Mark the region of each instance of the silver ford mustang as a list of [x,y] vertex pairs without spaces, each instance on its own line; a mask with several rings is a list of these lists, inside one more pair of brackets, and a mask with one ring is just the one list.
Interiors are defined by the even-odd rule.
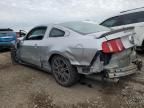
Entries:
[[141,61],[137,59],[136,54],[134,48],[134,32],[133,27],[125,28],[117,30],[112,30],[108,28],[98,25],[93,22],[83,21],[76,21],[72,22],[68,22],[57,24],[42,25],[34,28],[22,39],[19,40],[16,45],[12,47],[11,55],[14,62],[32,65],[48,72],[52,72],[54,77],[59,84],[66,87],[71,86],[79,80],[80,74],[94,76],[100,74],[105,78],[117,78],[135,73],[136,73],[137,69],[141,69],[142,65]]

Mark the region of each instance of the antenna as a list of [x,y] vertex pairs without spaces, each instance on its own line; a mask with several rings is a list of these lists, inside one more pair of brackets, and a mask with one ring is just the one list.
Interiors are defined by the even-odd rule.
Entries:
[[141,8],[130,9],[125,11],[119,12],[122,13],[134,10],[140,9],[144,8],[144,7],[139,7]]

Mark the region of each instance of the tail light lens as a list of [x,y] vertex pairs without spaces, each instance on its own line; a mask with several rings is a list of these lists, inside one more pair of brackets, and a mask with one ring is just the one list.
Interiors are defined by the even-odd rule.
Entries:
[[123,51],[125,49],[123,44],[121,40],[122,39],[113,39],[115,40],[106,41],[102,43],[102,49],[104,53],[115,53]]

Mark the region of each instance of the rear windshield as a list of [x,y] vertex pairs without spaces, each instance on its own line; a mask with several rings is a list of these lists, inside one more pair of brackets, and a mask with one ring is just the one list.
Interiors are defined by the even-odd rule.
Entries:
[[9,36],[15,36],[17,35],[13,32],[3,33],[5,32],[0,32],[0,37]]
[[61,25],[72,30],[81,34],[85,34],[84,35],[88,34],[95,33],[103,31],[106,31],[111,30],[109,28],[96,24],[92,22],[82,22],[76,21],[78,22],[69,22],[59,24]]

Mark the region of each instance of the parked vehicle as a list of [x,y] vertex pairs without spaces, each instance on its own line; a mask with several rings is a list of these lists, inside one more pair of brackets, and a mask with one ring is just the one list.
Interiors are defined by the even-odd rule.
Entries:
[[141,69],[141,61],[136,58],[136,54],[134,49],[133,36],[134,36],[133,31],[133,27],[122,29],[116,30],[112,30],[106,27],[98,25],[93,22],[81,21],[75,21],[73,22],[69,22],[57,24],[44,25],[35,27],[18,43],[16,48],[13,48],[12,53],[12,60],[16,62],[21,63],[32,65],[47,71],[52,72],[54,77],[59,84],[63,86],[70,86],[77,82],[80,74],[94,76],[98,74],[102,74],[106,78],[117,78],[136,73],[137,68]]
[[134,26],[135,28],[136,35],[136,39],[135,39],[137,47],[137,51],[142,52],[144,53],[144,7],[140,8],[138,8],[125,11],[121,12],[120,13],[109,18],[108,18],[100,23],[100,25],[102,25],[108,27],[112,27],[114,29],[129,27]]
[[0,50],[4,49],[5,48],[10,48],[12,44],[15,44],[16,40],[16,33],[12,31],[14,30],[10,29],[0,29]]

